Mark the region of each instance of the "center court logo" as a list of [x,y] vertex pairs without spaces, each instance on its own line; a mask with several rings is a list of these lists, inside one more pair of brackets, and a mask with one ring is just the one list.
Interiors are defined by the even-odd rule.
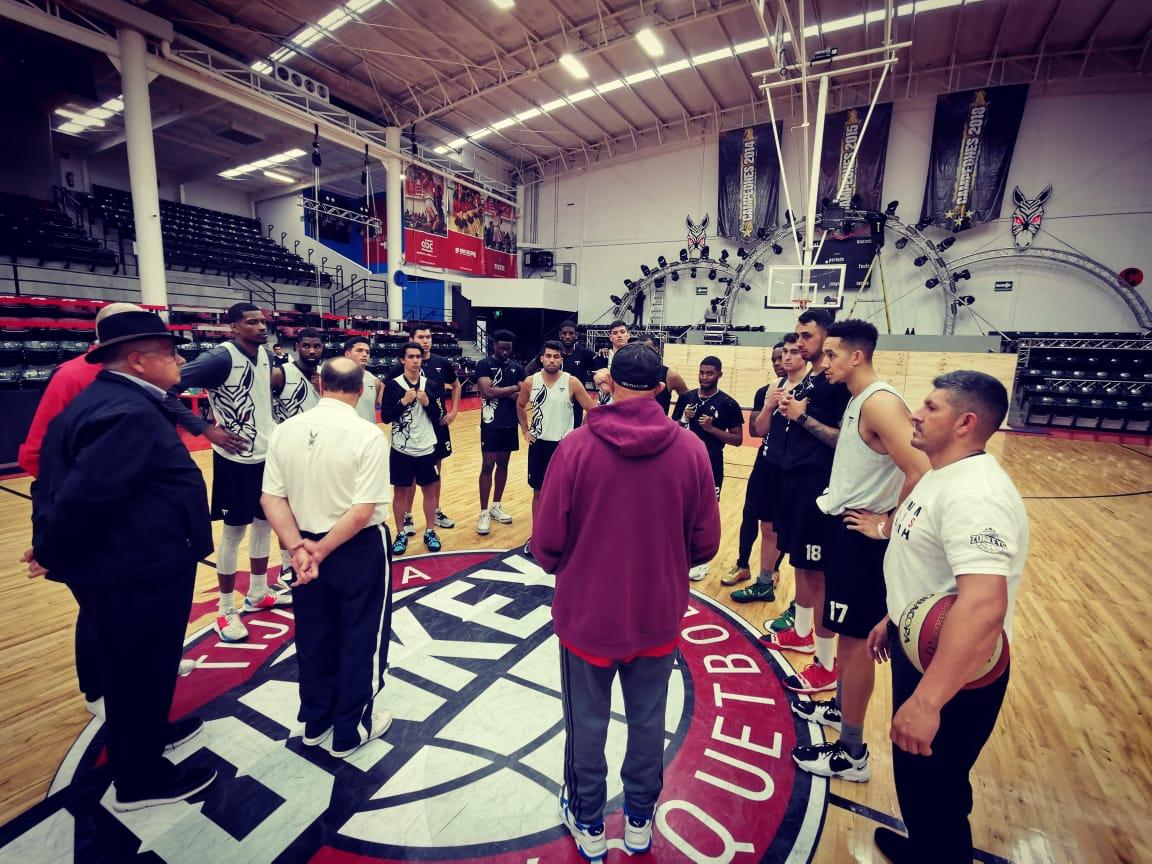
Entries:
[[[0,859],[71,861],[310,861],[331,864],[403,861],[565,862],[581,860],[556,813],[564,744],[557,643],[550,624],[554,579],[520,554],[461,553],[405,558],[395,564],[393,628],[388,680],[380,701],[396,718],[387,735],[343,761],[300,743],[293,620],[285,609],[249,616],[250,642],[229,647],[208,630],[190,639],[184,655],[200,666],[178,684],[174,714],[197,713],[208,721],[205,731],[172,754],[173,761],[212,765],[219,781],[195,801],[124,814],[111,812],[109,779],[102,767],[103,734],[95,720],[70,750],[47,799],[0,830]],[[653,861],[808,861],[815,846],[825,806],[826,782],[795,771],[789,755],[793,745],[820,740],[817,728],[795,722],[779,679],[793,670],[762,650],[746,625],[713,601],[693,595],[681,629],[681,657],[673,673],[665,729],[665,787],[656,817]],[[618,690],[608,735],[610,861],[624,861],[619,770],[626,742],[626,727]]]

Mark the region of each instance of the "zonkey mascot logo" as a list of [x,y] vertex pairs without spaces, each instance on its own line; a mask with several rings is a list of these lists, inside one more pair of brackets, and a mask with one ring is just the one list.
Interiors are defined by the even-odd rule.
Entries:
[[[190,638],[184,654],[199,666],[178,684],[173,715],[195,713],[207,720],[205,730],[170,754],[172,761],[209,764],[219,772],[218,782],[192,801],[121,814],[112,812],[100,722],[94,719],[69,752],[46,799],[0,830],[0,859],[21,861],[308,862],[480,861],[501,864],[581,860],[557,813],[564,743],[558,648],[550,621],[554,578],[519,553],[472,552],[406,557],[394,567],[394,609],[388,680],[379,700],[396,718],[387,734],[343,760],[301,744],[292,613],[282,608],[249,617],[249,643],[222,644],[209,629]],[[820,729],[792,717],[781,679],[792,667],[757,644],[756,632],[713,600],[693,594],[681,629],[680,656],[671,680],[667,717],[665,786],[656,815],[652,861],[808,862],[815,847],[825,810],[827,782],[795,770],[789,755],[793,745],[824,740]],[[620,768],[628,733],[619,701],[607,736],[609,800],[606,815],[610,862],[624,862]]]

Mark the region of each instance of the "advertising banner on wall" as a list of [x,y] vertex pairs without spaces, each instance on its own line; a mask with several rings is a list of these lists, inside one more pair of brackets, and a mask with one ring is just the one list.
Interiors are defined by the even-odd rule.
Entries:
[[999,217],[1009,168],[1028,93],[1028,84],[977,89],[942,95],[937,100],[928,173],[922,211],[922,219],[929,219],[932,224],[952,230],[962,230]]
[[483,195],[478,191],[456,183],[450,183],[451,193],[450,215],[448,227],[449,257],[446,268],[475,275],[485,275],[483,242],[484,218]]
[[[826,117],[822,150],[820,160],[820,199],[827,198],[849,208],[854,195],[859,195],[858,209],[877,210],[882,208],[882,190],[892,111],[892,104],[875,105],[865,136],[861,134],[867,112],[867,108],[855,108],[831,114]],[[857,153],[854,164],[851,156]]]
[[511,278],[517,275],[516,217],[516,207],[487,196],[484,200],[483,215],[484,270],[486,276]]
[[[771,231],[777,224],[780,170],[771,124],[759,124],[720,133],[719,141],[719,172],[718,229],[719,237],[749,239],[761,229]],[[781,132],[782,124],[777,122],[777,132]]]
[[449,255],[449,245],[446,211],[447,205],[445,181],[442,177],[414,165],[409,165],[405,173],[402,213],[404,232],[404,258],[412,263],[445,268]]

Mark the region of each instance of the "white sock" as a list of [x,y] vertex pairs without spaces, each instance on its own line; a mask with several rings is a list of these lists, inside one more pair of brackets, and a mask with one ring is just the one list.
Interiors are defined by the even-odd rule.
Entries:
[[406,512],[404,515],[404,521],[406,522],[412,519],[412,512]]
[[797,636],[804,638],[811,634],[813,629],[814,609],[811,607],[803,607],[797,604],[795,611],[795,623],[794,625]]
[[234,592],[221,592],[219,595],[218,607],[220,614],[225,614],[234,611],[235,607],[234,602]]
[[268,592],[267,583],[267,573],[258,574],[252,573],[250,577],[250,583],[247,596],[251,598],[256,598],[261,597]]
[[825,670],[830,670],[834,669],[836,650],[836,636],[824,637],[816,636],[815,638],[815,654],[817,660]]
[[499,501],[493,501],[490,509],[502,509],[501,506],[501,502]]

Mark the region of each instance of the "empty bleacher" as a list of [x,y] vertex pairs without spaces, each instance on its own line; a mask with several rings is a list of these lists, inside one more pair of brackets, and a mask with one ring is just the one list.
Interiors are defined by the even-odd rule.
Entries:
[[67,268],[78,266],[94,270],[98,268],[116,269],[119,263],[117,255],[91,236],[51,202],[22,196],[0,193],[0,254],[14,262],[23,259],[35,261],[39,266],[62,264]]

